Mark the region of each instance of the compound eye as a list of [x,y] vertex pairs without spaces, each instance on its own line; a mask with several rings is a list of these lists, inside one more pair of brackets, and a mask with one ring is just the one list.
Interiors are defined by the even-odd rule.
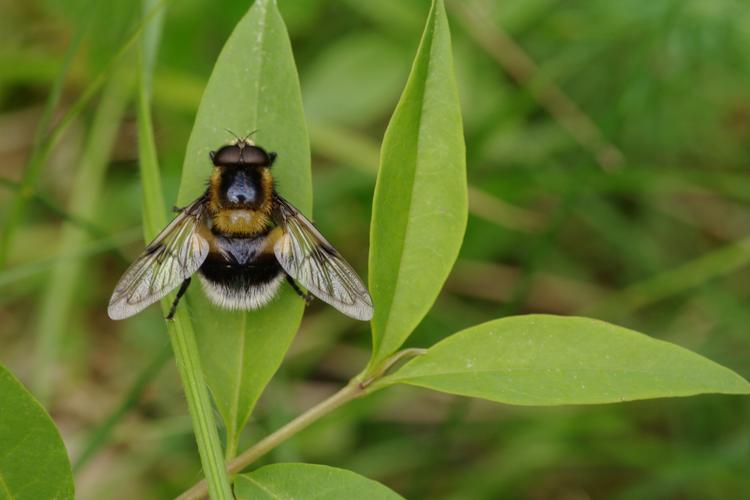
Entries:
[[241,149],[235,145],[228,145],[230,146],[225,146],[216,151],[212,157],[212,161],[215,166],[228,166],[235,165],[242,162],[242,156]]

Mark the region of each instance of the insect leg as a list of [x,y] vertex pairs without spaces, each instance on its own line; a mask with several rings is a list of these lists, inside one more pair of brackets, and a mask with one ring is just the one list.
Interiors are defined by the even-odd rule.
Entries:
[[306,292],[308,293],[303,292],[295,281],[290,275],[286,274],[286,280],[300,297],[304,299],[306,306],[310,304],[314,298],[313,294]]
[[168,314],[166,317],[167,320],[172,320],[176,311],[177,306],[180,300],[186,291],[191,281],[191,277],[187,277],[182,283],[172,304]]

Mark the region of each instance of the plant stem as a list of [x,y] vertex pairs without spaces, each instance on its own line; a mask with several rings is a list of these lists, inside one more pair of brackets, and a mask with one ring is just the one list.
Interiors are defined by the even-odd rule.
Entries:
[[226,443],[224,456],[226,462],[228,462],[235,458],[237,454],[237,450],[239,442],[239,433],[232,429],[226,429]]
[[[219,439],[208,389],[205,382],[199,354],[191,319],[186,308],[180,307],[173,321],[167,321],[167,328],[187,401],[203,470],[208,482],[208,489],[213,500],[231,500],[233,497]],[[140,168],[143,188],[144,234],[148,242],[166,223],[163,198],[150,109],[150,86],[152,66],[161,18],[157,18],[157,23],[150,25],[142,36],[140,58],[140,80],[138,106],[138,128]],[[147,0],[143,2],[148,10],[142,24],[169,0],[159,0],[155,7],[148,8],[155,2]],[[165,313],[171,301],[170,295],[162,303],[162,309]]]
[[[367,388],[356,379],[352,379],[347,385],[337,392],[266,437],[231,461],[228,466],[229,473],[234,473],[238,472],[323,416],[346,403],[368,393]],[[202,480],[179,496],[176,500],[194,500],[203,498],[208,492],[206,481]]]
[[186,309],[178,309],[176,320],[168,322],[168,330],[169,334],[193,423],[193,427],[204,473],[208,482],[203,481],[204,493],[208,491],[213,500],[229,500],[233,498],[220,444],[207,388],[203,376],[197,345],[192,327],[186,315]]
[[423,348],[408,348],[396,352],[387,358],[379,365],[371,371],[367,371],[359,377],[364,381],[360,384],[364,387],[369,387],[373,385],[373,383],[385,376],[399,361],[424,354],[428,350]]
[[[364,372],[350,380],[348,384],[331,396],[308,410],[257,443],[229,462],[227,468],[230,474],[237,473],[315,421],[350,401],[369,394],[387,386],[375,384],[403,359],[419,356],[425,353],[427,349],[419,348],[408,348],[394,353],[384,360],[372,371]],[[209,491],[206,480],[202,480],[180,495],[176,500],[195,500],[203,498]]]

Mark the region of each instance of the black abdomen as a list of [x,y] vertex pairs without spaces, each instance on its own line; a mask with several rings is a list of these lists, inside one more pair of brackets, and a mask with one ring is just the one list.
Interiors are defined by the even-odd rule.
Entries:
[[272,281],[283,271],[281,267],[273,254],[261,254],[252,261],[242,264],[225,259],[222,255],[210,253],[200,269],[200,273],[207,279],[213,282],[219,283],[227,287],[237,289],[246,289],[253,286],[263,285]]
[[251,238],[230,238],[217,236],[207,257],[199,270],[199,274],[207,296],[215,304],[228,309],[256,309],[266,304],[276,295],[284,276],[284,272],[273,253],[262,252],[266,236]]

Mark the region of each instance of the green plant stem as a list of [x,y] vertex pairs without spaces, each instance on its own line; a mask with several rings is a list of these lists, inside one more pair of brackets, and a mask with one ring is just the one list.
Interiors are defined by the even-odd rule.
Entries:
[[[203,470],[211,497],[216,500],[229,500],[233,498],[220,444],[212,407],[200,360],[199,354],[191,319],[184,304],[177,311],[174,321],[167,321],[167,328],[179,373],[186,397]],[[144,213],[143,217],[146,240],[153,238],[166,223],[161,185],[151,120],[147,68],[142,67],[138,99],[138,118],[140,169],[142,178]],[[162,311],[167,311],[173,293],[162,301]],[[145,61],[145,55],[141,52],[141,64]]]
[[191,324],[186,316],[186,308],[178,309],[176,320],[168,323],[168,330],[177,365],[187,400],[204,473],[208,481],[203,481],[203,485],[213,500],[229,500],[233,498],[220,444],[207,388],[204,379],[194,332]]
[[226,435],[225,442],[226,446],[224,456],[225,461],[228,462],[236,457],[239,443],[239,432],[233,429],[229,428],[226,431]]
[[[350,380],[348,384],[331,396],[308,410],[246,450],[228,463],[228,471],[232,474],[238,473],[255,461],[314,422],[350,401],[369,394],[387,386],[379,386],[375,383],[386,374],[398,363],[404,359],[421,355],[427,350],[420,348],[409,348],[397,352],[387,358],[375,369],[368,373],[364,373]],[[176,500],[194,500],[203,498],[209,491],[206,480],[202,480],[180,495]]]
[[[174,320],[167,322],[167,329],[186,398],[201,461],[203,472],[207,479],[208,490],[213,500],[229,500],[233,498],[219,439],[210,398],[204,376],[192,323],[185,302],[178,310]],[[150,98],[151,64],[154,60],[159,22],[147,30],[141,43],[140,60],[140,81],[138,97],[138,129],[140,168],[143,191],[143,213],[144,235],[147,241],[153,238],[166,223],[165,205],[161,189],[161,183],[150,109]],[[162,310],[166,313],[174,294],[170,295],[162,301]],[[157,5],[149,9],[142,24],[146,21],[165,0],[160,0]],[[151,3],[147,1],[144,5],[148,8]],[[150,43],[144,39],[151,36]]]
[[[267,453],[317,420],[350,401],[369,393],[356,379],[351,381],[343,388],[263,439],[228,463],[228,469],[230,473],[238,473],[247,466]],[[192,500],[204,498],[208,490],[206,482],[204,479],[180,495],[176,500]]]
[[371,387],[379,380],[386,375],[402,360],[422,355],[428,351],[424,348],[408,348],[397,352],[387,358],[379,365],[372,370],[366,372],[358,378],[363,380],[361,384],[364,387]]

